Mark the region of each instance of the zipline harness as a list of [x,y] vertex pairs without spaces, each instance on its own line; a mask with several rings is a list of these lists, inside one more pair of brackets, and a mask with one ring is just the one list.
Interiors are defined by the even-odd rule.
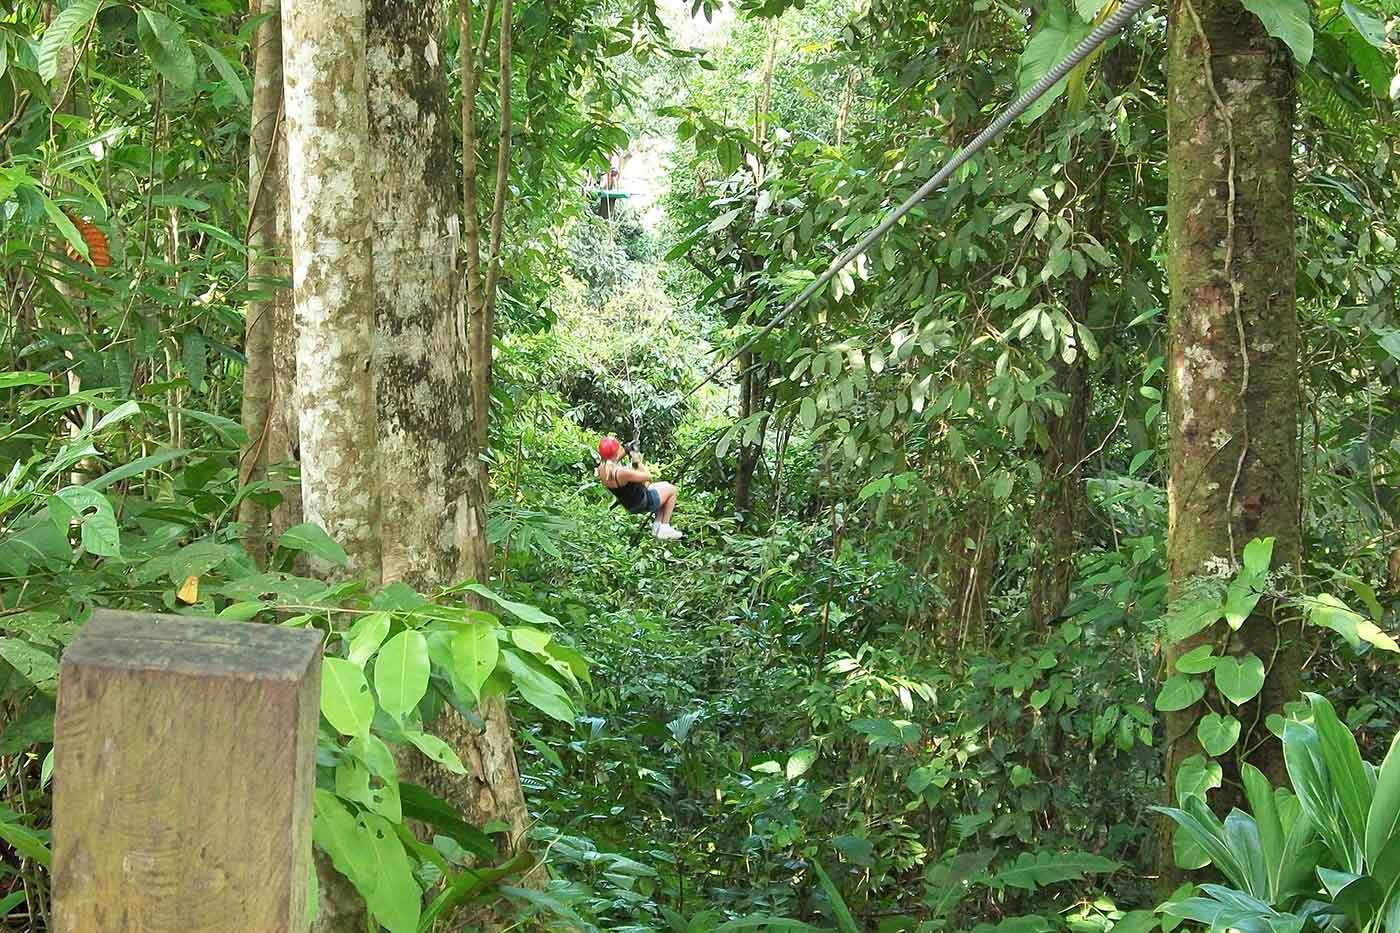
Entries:
[[[733,353],[707,373],[702,380],[682,395],[677,403],[687,400],[776,328],[794,311],[803,305],[835,277],[840,271],[865,252],[903,217],[942,185],[959,169],[1005,131],[1021,115],[1109,39],[1121,32],[1153,0],[1126,0],[1034,85],[1014,101],[990,124],[971,141],[959,150],[930,178],[855,244],[836,257],[826,270],[781,309],[777,315]],[[709,436],[689,453],[675,474],[678,482],[695,458],[723,428]],[[640,436],[639,413],[634,411],[635,442]]]

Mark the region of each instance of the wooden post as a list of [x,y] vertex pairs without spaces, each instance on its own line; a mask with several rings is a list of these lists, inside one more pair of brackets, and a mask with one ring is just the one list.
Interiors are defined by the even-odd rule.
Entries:
[[53,898],[57,933],[112,931],[232,933],[306,931],[321,650],[318,632],[265,625],[99,610],[62,656],[55,734]]

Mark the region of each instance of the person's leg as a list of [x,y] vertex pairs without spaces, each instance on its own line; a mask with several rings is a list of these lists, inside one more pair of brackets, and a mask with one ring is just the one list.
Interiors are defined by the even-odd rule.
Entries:
[[669,525],[672,514],[676,505],[677,489],[673,484],[666,482],[658,482],[651,487],[657,492],[660,499],[660,506],[657,517],[663,525]]

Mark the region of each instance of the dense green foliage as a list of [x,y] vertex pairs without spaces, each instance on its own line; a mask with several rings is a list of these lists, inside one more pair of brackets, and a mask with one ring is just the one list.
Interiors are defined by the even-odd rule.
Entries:
[[[430,592],[313,579],[308,562],[343,563],[342,549],[313,524],[290,528],[262,569],[241,548],[240,501],[279,501],[282,479],[239,485],[243,309],[280,286],[246,277],[248,45],[253,25],[231,4],[21,3],[0,12],[0,768],[0,912],[5,928],[47,930],[54,697],[59,654],[96,607],[123,607],[319,628],[326,636],[315,841],[389,931],[430,930],[459,904],[507,898],[512,912],[556,929],[1141,931],[1181,929],[1400,931],[1397,734],[1400,463],[1400,126],[1395,116],[1400,8],[1328,0],[1251,0],[1300,71],[1295,156],[1301,387],[1302,433],[1304,565],[1280,573],[1267,536],[1168,603],[1164,18],[1151,12],[783,325],[751,347],[717,384],[698,384],[713,362],[742,344],[1115,4],[970,0],[652,5],[524,3],[517,11],[517,125],[495,362],[490,525],[497,574]],[[508,696],[536,849],[551,873],[542,890],[516,885],[524,863],[497,856],[498,826],[469,826],[426,789],[400,779],[403,756],[421,753],[458,771],[458,754],[425,726],[448,703],[476,724],[478,699]],[[1292,790],[1270,787],[1238,739],[1273,658],[1199,651],[1164,671],[1162,645],[1213,627],[1232,631],[1265,598],[1305,632],[1309,691],[1267,724],[1286,757]],[[593,479],[600,433],[639,438],[658,476],[681,484],[677,543],[656,542]],[[1164,786],[1160,715],[1209,697],[1196,755]],[[648,189],[605,219],[578,180],[630,146],[624,179]],[[1157,852],[1174,819],[1178,867],[1200,870],[1161,907]],[[97,266],[75,221],[87,217],[110,239],[111,266]],[[1245,775],[1243,787],[1224,786],[1225,761]]]

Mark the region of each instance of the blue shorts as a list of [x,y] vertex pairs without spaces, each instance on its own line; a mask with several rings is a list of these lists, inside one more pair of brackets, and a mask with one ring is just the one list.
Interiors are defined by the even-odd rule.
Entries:
[[655,515],[660,511],[661,505],[661,499],[659,494],[653,486],[647,488],[643,512]]

